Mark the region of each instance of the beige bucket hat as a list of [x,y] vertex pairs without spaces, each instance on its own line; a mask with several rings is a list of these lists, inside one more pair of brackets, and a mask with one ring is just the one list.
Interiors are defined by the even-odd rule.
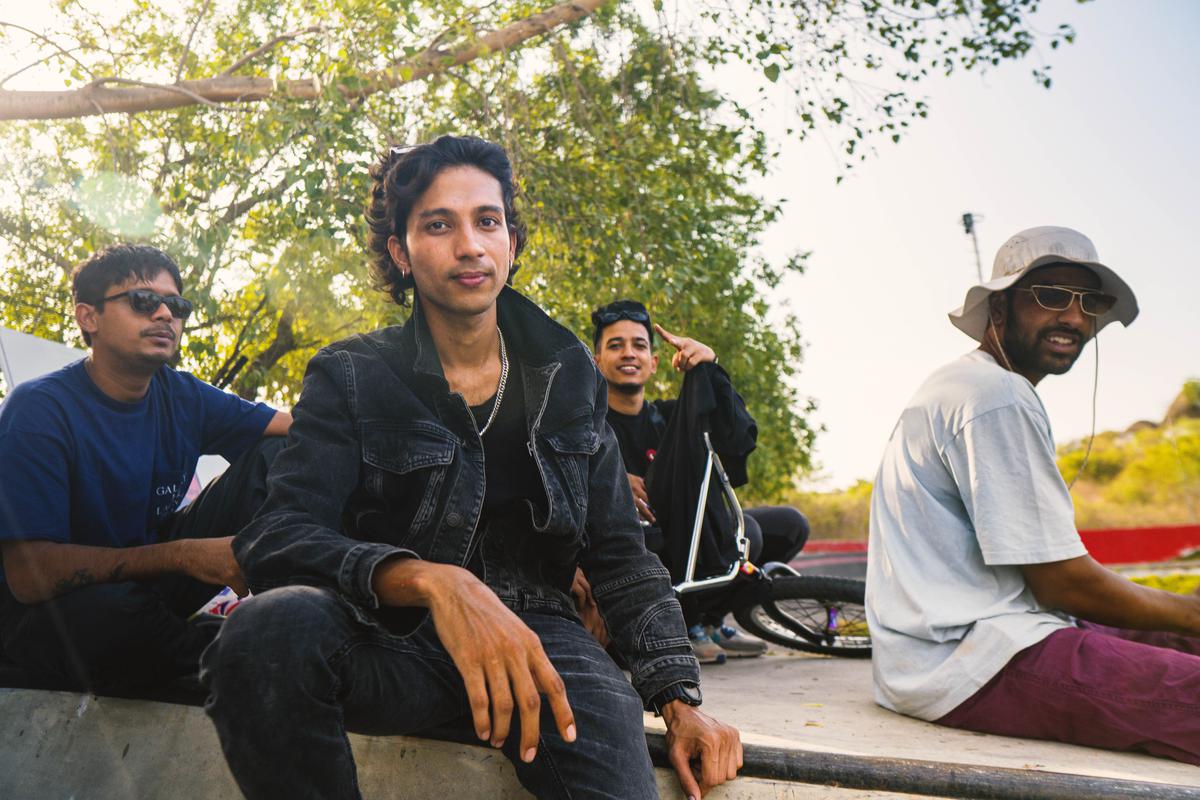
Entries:
[[1079,264],[1093,271],[1101,279],[1101,290],[1118,298],[1113,308],[1096,319],[1096,333],[1111,322],[1118,321],[1127,327],[1139,314],[1136,298],[1130,287],[1113,270],[1101,263],[1092,241],[1079,232],[1065,227],[1044,226],[1024,230],[1011,237],[1000,247],[995,258],[991,280],[968,289],[963,305],[948,315],[951,323],[976,341],[982,341],[987,327],[988,313],[987,297],[993,292],[1009,288],[1032,269],[1054,263]]

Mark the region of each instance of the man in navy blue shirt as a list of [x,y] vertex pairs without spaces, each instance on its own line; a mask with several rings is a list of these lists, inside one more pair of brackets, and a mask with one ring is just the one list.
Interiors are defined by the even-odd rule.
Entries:
[[[242,400],[170,367],[192,304],[183,297],[179,269],[167,254],[149,246],[115,245],[95,254],[76,269],[73,280],[76,319],[91,355],[64,368],[16,387],[0,408],[0,649],[40,683],[104,691],[157,683],[196,671],[199,653],[214,636],[219,619],[202,617],[194,624],[187,620],[224,585],[244,594],[245,584],[231,550],[232,536],[248,521],[265,495],[265,469],[280,440],[292,422],[289,414]],[[221,454],[234,465],[182,512],[178,509],[203,454]]]

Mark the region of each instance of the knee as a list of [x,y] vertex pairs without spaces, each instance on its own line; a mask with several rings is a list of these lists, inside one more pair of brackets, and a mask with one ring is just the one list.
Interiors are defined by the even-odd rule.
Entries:
[[327,590],[306,586],[290,586],[271,590],[241,603],[224,623],[215,640],[203,654],[201,678],[209,687],[252,686],[264,682],[273,683],[287,673],[289,680],[303,676],[306,664],[322,654],[322,645],[332,626],[326,624],[337,603],[336,598]]
[[802,545],[807,541],[810,535],[810,525],[808,519],[803,513],[796,509],[791,507],[784,507],[787,514],[790,529],[794,532],[793,538],[796,543]]

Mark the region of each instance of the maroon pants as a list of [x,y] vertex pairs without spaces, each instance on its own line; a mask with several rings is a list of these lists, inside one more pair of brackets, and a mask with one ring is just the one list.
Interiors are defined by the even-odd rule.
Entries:
[[951,727],[1004,735],[1052,740],[1117,750],[1137,750],[1200,766],[1200,639],[1171,633],[1124,630],[1080,621],[1079,627],[1059,630],[1013,657],[1005,667],[974,695],[936,722]]

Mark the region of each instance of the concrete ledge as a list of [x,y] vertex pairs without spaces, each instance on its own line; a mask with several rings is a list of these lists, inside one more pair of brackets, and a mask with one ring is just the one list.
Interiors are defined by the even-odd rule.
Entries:
[[[200,708],[188,705],[26,689],[0,689],[0,798],[7,800],[80,797],[90,800],[126,800],[130,798],[188,798],[192,800],[229,800],[241,795],[226,765],[213,727]],[[358,765],[360,786],[365,798],[421,798],[482,797],[505,800],[528,797],[507,760],[493,749],[472,744],[402,736],[378,737],[350,736]],[[850,790],[758,778],[741,778],[709,794],[710,800],[790,800],[891,798],[889,793]],[[656,769],[660,795],[665,798],[681,797],[673,771]]]

